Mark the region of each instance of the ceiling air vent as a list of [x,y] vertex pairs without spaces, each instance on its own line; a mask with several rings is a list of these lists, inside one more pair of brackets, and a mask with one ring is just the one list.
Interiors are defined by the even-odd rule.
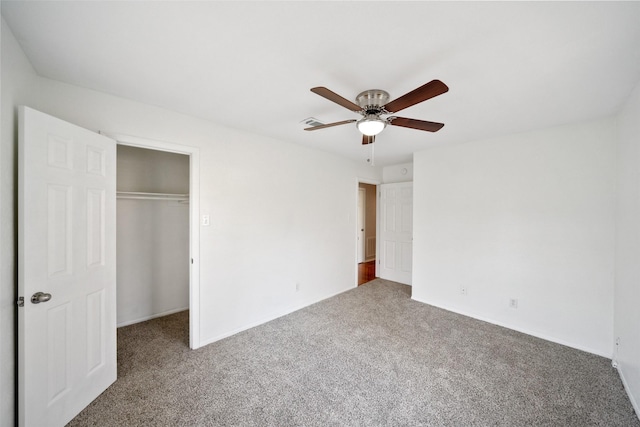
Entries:
[[301,121],[300,123],[306,127],[311,127],[318,126],[326,124],[313,117],[309,117]]

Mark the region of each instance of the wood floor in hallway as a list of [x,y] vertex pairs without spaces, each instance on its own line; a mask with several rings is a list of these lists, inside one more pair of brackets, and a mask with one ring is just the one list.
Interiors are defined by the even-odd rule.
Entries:
[[376,278],[375,271],[375,260],[361,263],[358,264],[358,286],[368,282]]

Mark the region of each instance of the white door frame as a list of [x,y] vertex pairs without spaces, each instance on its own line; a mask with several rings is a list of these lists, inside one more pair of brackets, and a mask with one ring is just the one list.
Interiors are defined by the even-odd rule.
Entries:
[[187,155],[190,159],[189,177],[189,252],[191,261],[189,283],[189,345],[192,350],[200,347],[200,332],[199,328],[200,322],[199,300],[200,290],[200,263],[199,250],[200,246],[199,213],[199,197],[200,193],[199,176],[199,148],[173,143],[102,131],[100,133],[116,140],[117,144],[141,148]]
[[[381,181],[372,179],[364,178],[356,178],[355,187],[355,231],[354,260],[357,262],[353,263],[355,270],[355,286],[358,286],[359,273],[358,272],[358,237],[360,232],[359,230],[357,217],[358,207],[359,183],[368,184],[377,186],[377,185],[381,184]],[[379,215],[376,211],[376,253],[379,253],[378,245],[379,225]],[[377,272],[377,261],[374,266]],[[376,192],[376,201],[378,197]],[[366,253],[365,255],[365,261],[366,259]],[[366,211],[366,205],[365,208]]]

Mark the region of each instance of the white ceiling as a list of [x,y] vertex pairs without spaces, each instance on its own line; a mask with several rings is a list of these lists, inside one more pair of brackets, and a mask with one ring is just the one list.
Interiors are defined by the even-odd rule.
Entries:
[[640,79],[640,2],[216,2],[60,2],[2,1],[2,13],[39,75],[185,113],[229,126],[365,161],[369,151],[353,124],[305,133],[299,121],[312,116],[326,123],[360,117],[356,114],[310,92],[309,88],[322,85],[353,101],[360,91],[376,88],[387,90],[393,99],[435,78],[449,85],[450,92],[402,111],[401,116],[446,123],[442,131],[431,133],[397,127],[387,127],[374,144],[378,166],[411,161],[412,153],[438,144],[451,144],[614,115]]

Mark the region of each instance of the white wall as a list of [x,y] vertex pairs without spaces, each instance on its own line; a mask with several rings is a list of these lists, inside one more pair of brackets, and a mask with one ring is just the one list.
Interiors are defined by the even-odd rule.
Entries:
[[383,183],[388,184],[386,183],[408,182],[413,181],[413,163],[410,162],[408,163],[399,164],[383,167]]
[[[189,308],[189,205],[177,201],[134,199],[117,199],[117,325],[123,326]],[[183,194],[189,194],[189,157],[184,155],[121,145],[117,149],[117,191]]]
[[633,403],[637,414],[640,414],[640,118],[640,85],[638,85],[618,118],[618,153],[617,160],[618,184],[618,201],[616,215],[616,267],[614,337],[620,340],[615,357],[623,381]]
[[[413,295],[414,299],[608,357],[612,356],[613,313],[615,142],[614,123],[612,119],[520,134],[418,152],[414,157],[414,254]],[[519,300],[517,309],[509,307],[510,298]],[[462,294],[461,287],[466,287],[467,295]]]
[[0,425],[9,426],[14,424],[14,412],[15,398],[14,387],[15,371],[16,285],[17,274],[15,253],[16,237],[15,218],[17,207],[16,199],[17,195],[17,112],[16,105],[24,104],[37,108],[37,77],[30,64],[19,47],[13,35],[2,18],[1,25],[1,122],[0,165]]

